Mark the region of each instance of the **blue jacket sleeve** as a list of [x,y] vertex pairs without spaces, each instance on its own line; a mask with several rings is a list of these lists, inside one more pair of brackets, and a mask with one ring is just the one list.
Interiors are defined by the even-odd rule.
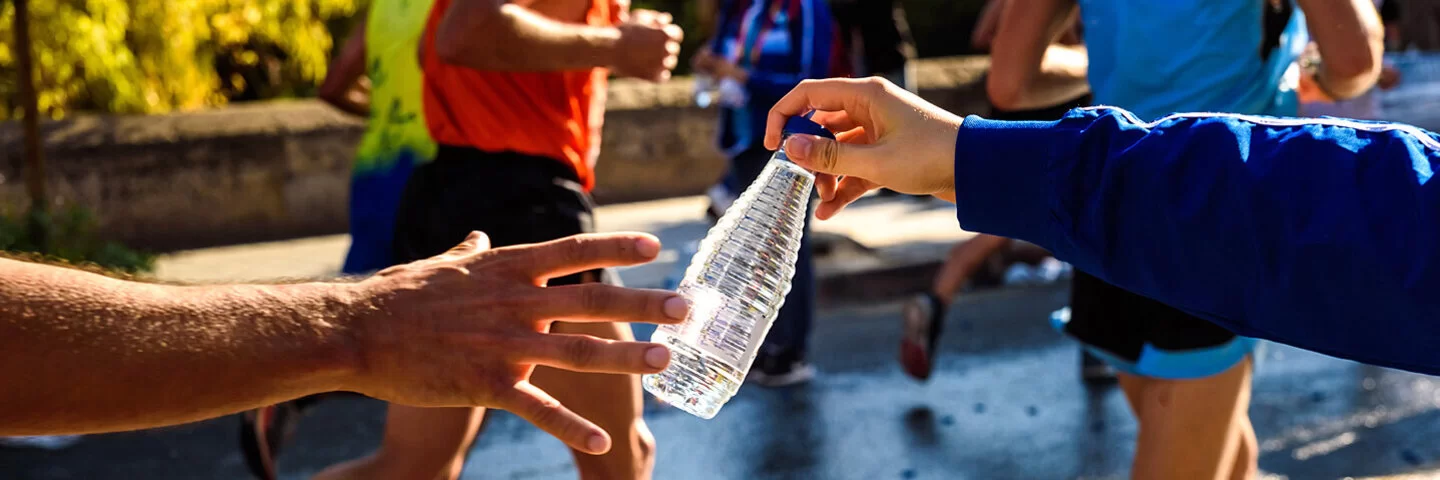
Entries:
[[1411,126],[1335,119],[1290,119],[1219,114],[1175,115],[1147,125],[1119,108],[1076,109],[1057,122],[1000,122],[968,117],[957,135],[955,171],[958,218],[964,228],[1036,242],[1081,269],[1114,284],[1218,323],[1241,335],[1266,339],[1356,361],[1440,375],[1440,185],[1429,183],[1440,158],[1440,143],[1433,134]]
[[829,76],[832,44],[834,35],[831,15],[824,0],[800,0],[802,16],[798,21],[802,22],[800,27],[803,37],[799,43],[800,49],[798,53],[800,68],[798,72],[777,72],[751,69],[745,85],[747,92],[753,97],[767,99],[780,99],[803,80],[825,78]]

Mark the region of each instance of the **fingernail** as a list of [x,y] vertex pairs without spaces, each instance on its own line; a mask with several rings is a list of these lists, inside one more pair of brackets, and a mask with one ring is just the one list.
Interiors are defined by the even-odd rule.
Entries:
[[660,346],[648,348],[644,355],[644,359],[647,365],[653,368],[662,369],[668,366],[670,355],[668,348]]
[[809,135],[800,135],[796,134],[788,138],[785,143],[785,151],[789,157],[803,159],[808,158],[815,143],[816,137]]
[[637,252],[644,257],[649,258],[657,256],[660,250],[660,245],[657,239],[647,236],[637,239],[635,247]]
[[668,317],[678,320],[683,320],[687,315],[689,306],[687,301],[682,297],[677,295],[666,299],[662,307],[663,313]]
[[590,436],[586,443],[587,446],[592,453],[597,453],[606,451],[609,443],[603,435],[596,434]]

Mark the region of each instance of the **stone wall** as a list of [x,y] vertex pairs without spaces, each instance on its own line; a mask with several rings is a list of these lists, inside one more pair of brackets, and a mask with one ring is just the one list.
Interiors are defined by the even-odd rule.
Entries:
[[[57,202],[78,202],[97,212],[106,236],[143,248],[163,250],[233,244],[345,231],[349,164],[363,124],[315,101],[289,101],[235,106],[217,110],[153,116],[83,116],[44,124],[48,187]],[[696,108],[690,100],[691,83],[684,77],[661,85],[621,80],[611,84],[595,198],[602,203],[637,201],[700,193],[722,175],[725,163],[714,147],[714,112]],[[922,96],[956,112],[977,112],[983,107],[983,89],[975,83],[989,63],[982,56],[923,60],[917,74]],[[0,125],[0,212],[21,210],[27,202],[19,172],[21,141],[19,125],[10,121]]]

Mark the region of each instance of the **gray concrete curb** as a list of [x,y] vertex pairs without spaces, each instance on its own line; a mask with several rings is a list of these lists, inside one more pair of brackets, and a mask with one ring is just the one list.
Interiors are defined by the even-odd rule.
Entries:
[[943,263],[943,257],[933,260],[885,265],[873,268],[833,273],[821,276],[818,280],[817,293],[817,304],[823,307],[834,307],[861,303],[880,302],[899,299],[907,295],[926,290]]

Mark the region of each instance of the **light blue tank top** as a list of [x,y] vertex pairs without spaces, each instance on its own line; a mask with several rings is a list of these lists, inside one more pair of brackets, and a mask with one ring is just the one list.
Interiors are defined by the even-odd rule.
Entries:
[[1299,70],[1290,70],[1308,41],[1302,13],[1297,7],[1280,36],[1278,46],[1263,59],[1260,52],[1264,37],[1262,0],[1079,0],[1089,61],[1089,80],[1096,104],[1118,106],[1131,111],[1143,120],[1152,120],[1176,112],[1216,112],[1289,116],[1297,115],[1298,101],[1294,92]]

